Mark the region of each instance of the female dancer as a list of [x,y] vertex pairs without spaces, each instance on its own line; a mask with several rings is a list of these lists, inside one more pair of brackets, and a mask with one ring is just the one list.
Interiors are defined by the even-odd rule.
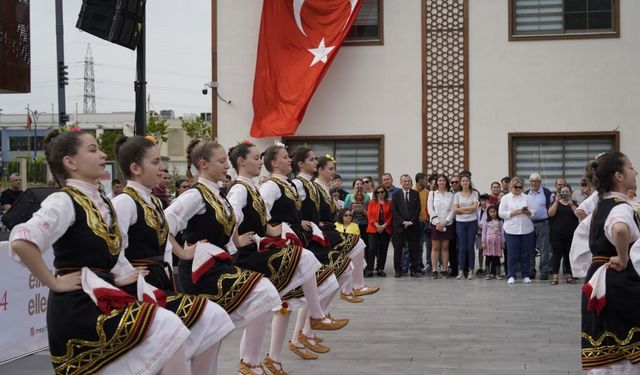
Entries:
[[[582,306],[582,367],[591,374],[636,374],[640,372],[639,359],[637,349],[640,345],[640,313],[637,302],[640,295],[640,245],[637,241],[640,236],[638,217],[624,195],[628,189],[635,189],[637,173],[626,156],[618,152],[609,152],[599,156],[587,166],[587,179],[597,188],[600,199],[592,216],[589,237],[589,245],[593,258],[583,287]],[[635,242],[630,251],[630,245]]]
[[[319,290],[323,315],[326,311],[329,303],[333,299],[338,289],[338,284],[335,274],[340,275],[349,265],[349,258],[337,252],[330,252],[328,247],[321,248],[315,245],[310,225],[302,219],[300,210],[302,206],[298,192],[294,184],[286,177],[292,170],[291,160],[283,145],[277,145],[267,148],[263,155],[265,167],[273,176],[260,187],[260,193],[265,202],[266,208],[270,215],[272,223],[287,223],[302,242],[306,248],[310,249],[323,265],[316,273],[316,280]],[[304,359],[315,359],[319,357],[314,353],[307,351],[307,348],[317,353],[325,353],[329,351],[327,347],[320,344],[320,340],[312,336],[307,340],[307,333],[312,332],[312,327],[317,327],[317,319],[308,319],[309,311],[304,307],[299,310],[293,337],[289,344],[289,349]],[[303,291],[297,288],[282,297],[293,302],[303,296]],[[347,324],[348,320],[328,320],[340,328]],[[270,352],[271,355],[279,354],[278,342],[272,342],[272,352],[274,347],[277,353]],[[304,334],[299,336],[300,330]]]
[[[311,252],[295,244],[279,244],[270,248],[260,248],[257,244],[253,243],[238,249],[236,265],[263,273],[270,279],[282,297],[295,288],[301,286],[307,301],[318,318],[323,315],[319,300],[315,276],[316,269],[320,268],[320,264]],[[264,202],[252,179],[259,176],[262,165],[259,150],[251,143],[241,143],[234,147],[229,152],[231,163],[238,175],[236,182],[231,188],[227,196],[236,214],[238,236],[251,231],[261,237],[281,237],[281,225],[272,226],[267,224],[268,213]],[[272,347],[269,354],[263,359],[263,363],[273,374],[286,374],[283,370],[280,360],[280,356],[288,322],[286,314],[276,313],[273,319],[272,328]]]
[[[118,221],[122,234],[122,239],[125,255],[132,265],[146,268],[150,273],[144,278],[149,284],[167,293],[166,308],[179,316],[191,332],[186,343],[186,358],[191,361],[191,374],[211,374],[217,371],[216,365],[220,342],[224,336],[233,330],[234,326],[227,313],[219,306],[202,297],[176,293],[173,281],[173,272],[170,266],[172,258],[171,250],[182,259],[192,260],[195,246],[184,249],[172,240],[172,246],[167,246],[168,236],[168,226],[158,198],[151,194],[151,188],[159,183],[164,166],[160,158],[160,152],[153,142],[141,136],[127,138],[123,136],[116,143],[116,153],[119,166],[124,176],[128,181],[123,193],[113,199],[113,205],[118,213]],[[136,295],[142,292],[136,288],[136,284],[132,284],[124,289],[132,295]]]
[[315,180],[315,184],[319,193],[319,213],[320,227],[334,249],[339,250],[346,254],[351,258],[354,268],[351,280],[342,287],[343,293],[348,294],[358,297],[375,293],[380,289],[376,286],[372,287],[364,285],[364,271],[365,265],[364,254],[365,244],[359,235],[344,233],[340,233],[335,230],[335,219],[338,209],[330,194],[330,184],[335,174],[335,160],[329,156],[324,156],[318,159],[317,176]]
[[[271,311],[278,308],[281,303],[278,293],[272,284],[259,273],[233,266],[227,248],[233,235],[236,221],[231,207],[226,199],[220,195],[218,181],[224,180],[229,166],[226,152],[222,146],[212,141],[192,140],[187,149],[187,158],[188,164],[187,177],[192,177],[190,170],[192,165],[197,168],[199,176],[197,183],[191,188],[179,196],[165,211],[170,233],[174,235],[184,229],[183,239],[189,244],[198,243],[193,261],[181,259],[179,263],[179,273],[181,284],[185,292],[191,294],[204,295],[225,309],[237,327],[246,326],[241,342],[240,353],[241,357],[238,371],[242,374],[264,374],[259,355]],[[234,244],[239,247],[246,246],[252,242],[252,233],[246,233],[240,236],[233,236]],[[203,245],[203,240],[209,241]]]
[[[45,153],[50,169],[63,189],[48,196],[30,220],[14,228],[10,237],[10,245],[14,257],[22,262],[50,289],[47,312],[47,322],[51,360],[56,373],[73,374],[123,374],[188,373],[184,344],[190,332],[176,315],[154,304],[136,302],[134,298],[116,287],[136,282],[139,274],[145,275],[148,271],[133,268],[122,253],[122,239],[115,211],[106,197],[101,196],[95,182],[104,172],[106,156],[99,148],[93,136],[83,131],[70,131],[61,134],[55,129],[45,139]],[[50,272],[41,255],[49,247],[53,247],[55,275]]]

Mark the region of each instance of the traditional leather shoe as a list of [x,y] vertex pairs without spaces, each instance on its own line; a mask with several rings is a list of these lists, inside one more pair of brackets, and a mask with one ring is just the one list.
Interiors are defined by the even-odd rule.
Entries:
[[288,375],[283,369],[281,362],[274,361],[268,354],[263,360],[263,367],[267,369],[273,375]]
[[330,351],[330,348],[319,343],[314,339],[315,344],[310,341],[310,338],[305,335],[301,332],[299,332],[298,339],[298,341],[302,344],[308,349],[314,352],[322,354]]
[[349,319],[333,319],[330,313],[327,313],[326,316],[326,318],[331,319],[338,323],[338,324],[342,324],[345,325],[349,323]]
[[238,369],[238,373],[244,375],[254,375],[259,374],[261,373],[256,373],[251,370],[253,369],[260,369],[262,374],[266,374],[265,370],[264,369],[260,363],[256,364],[257,365],[252,365],[245,362],[241,359],[239,365]]
[[364,301],[364,299],[360,298],[359,297],[354,295],[353,293],[347,294],[343,292],[340,292],[340,298],[345,301],[347,302],[354,303],[360,303]]
[[340,320],[335,320],[328,317],[326,318],[330,321],[325,323],[323,318],[315,319],[317,318],[310,318],[310,325],[312,329],[317,330],[338,330],[342,328],[347,325],[349,321],[348,319]]
[[295,346],[291,341],[289,341],[288,346],[290,350],[301,358],[307,360],[311,360],[316,359],[320,356],[310,351],[305,347],[304,346],[300,347]]
[[380,287],[378,286],[366,286],[365,284],[365,286],[359,289],[354,289],[353,291],[353,295],[357,297],[373,294],[379,291]]

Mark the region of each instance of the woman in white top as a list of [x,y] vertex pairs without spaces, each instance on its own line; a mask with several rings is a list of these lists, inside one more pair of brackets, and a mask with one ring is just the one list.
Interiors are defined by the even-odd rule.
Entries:
[[524,283],[531,283],[529,276],[530,264],[531,260],[530,257],[533,252],[535,244],[535,232],[532,220],[530,218],[533,214],[533,200],[531,196],[523,194],[524,180],[519,177],[514,177],[510,183],[511,192],[502,197],[499,207],[499,215],[504,221],[503,229],[505,234],[505,240],[508,251],[508,268],[507,272],[508,276],[507,284],[515,284],[517,265],[519,263]]
[[[123,252],[132,265],[145,268],[149,274],[145,276],[145,281],[152,286],[166,293],[166,309],[175,313],[191,331],[185,346],[187,360],[191,363],[191,374],[211,374],[217,372],[217,357],[222,338],[236,328],[225,310],[205,297],[185,294],[176,292],[171,266],[172,252],[184,259],[193,259],[195,244],[185,250],[168,236],[168,228],[160,200],[151,194],[151,189],[159,183],[164,165],[161,160],[159,148],[150,140],[141,136],[128,137],[122,136],[116,143],[116,153],[119,166],[128,183],[122,192],[111,201],[118,215],[118,222],[122,234]],[[144,294],[144,289],[135,283],[122,289],[135,296]]]
[[640,297],[640,235],[638,218],[624,193],[629,189],[635,189],[637,173],[626,156],[618,152],[610,152],[601,155],[588,165],[586,177],[598,190],[600,199],[595,210],[592,214],[589,238],[589,246],[593,257],[582,290],[582,330],[581,334],[582,366],[589,374],[640,374],[637,348],[640,347],[640,306],[637,301]]
[[438,277],[437,265],[440,258],[442,259],[442,270],[441,277],[446,278],[446,274],[449,260],[449,242],[453,237],[452,223],[454,218],[453,203],[453,194],[450,190],[449,181],[446,175],[442,174],[437,177],[437,190],[429,194],[427,203],[430,216],[431,229],[432,249],[431,258],[432,256],[433,272],[432,278],[437,279]]
[[477,210],[479,203],[479,197],[477,192],[473,190],[472,184],[469,176],[463,175],[460,179],[462,190],[454,194],[453,209],[456,215],[456,230],[458,249],[459,272],[456,278],[463,279],[465,269],[468,269],[468,279],[473,279],[475,260],[475,239],[478,229],[478,214]]

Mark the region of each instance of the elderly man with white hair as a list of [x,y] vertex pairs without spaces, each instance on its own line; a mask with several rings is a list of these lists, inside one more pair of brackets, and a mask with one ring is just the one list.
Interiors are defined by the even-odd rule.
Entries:
[[[532,173],[529,179],[531,188],[524,193],[532,197],[534,214],[530,218],[534,225],[536,240],[536,247],[540,253],[540,280],[548,280],[551,269],[551,247],[549,239],[550,233],[548,210],[552,202],[552,193],[549,189],[542,187],[542,179],[539,173]],[[535,254],[532,254],[531,260],[531,268],[530,272],[531,278],[535,278],[536,273],[535,266]]]

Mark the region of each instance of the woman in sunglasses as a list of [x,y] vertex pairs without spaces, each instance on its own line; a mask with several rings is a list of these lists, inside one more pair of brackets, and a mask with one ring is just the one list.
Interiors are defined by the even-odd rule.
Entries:
[[508,284],[515,284],[517,266],[519,263],[524,283],[531,283],[529,276],[531,257],[535,244],[535,231],[531,217],[534,213],[532,208],[533,204],[532,197],[523,193],[524,180],[519,177],[513,177],[510,183],[510,188],[511,192],[503,196],[500,201],[499,210],[499,215],[504,221],[505,242],[509,251],[507,276],[508,274]]

